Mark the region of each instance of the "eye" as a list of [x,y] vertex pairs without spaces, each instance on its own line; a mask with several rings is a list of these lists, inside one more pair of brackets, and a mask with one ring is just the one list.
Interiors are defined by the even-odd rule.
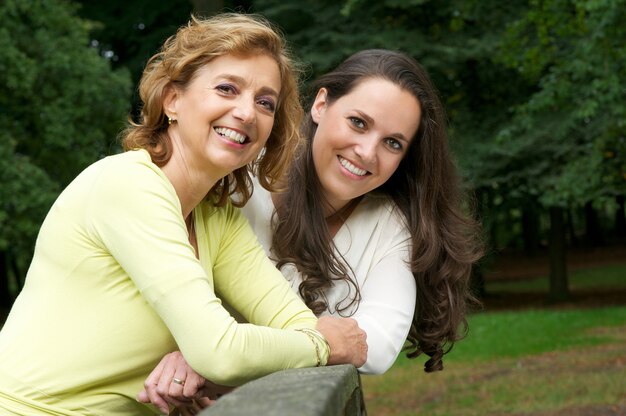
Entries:
[[402,151],[403,147],[402,143],[398,140],[394,138],[390,137],[385,139],[385,142],[392,150],[397,151]]
[[220,84],[215,87],[215,88],[218,92],[224,95],[233,95],[237,94],[238,91],[237,91],[236,87],[230,84]]
[[362,119],[358,117],[351,116],[347,118],[351,123],[352,125],[358,129],[364,129],[367,127],[367,123]]
[[262,97],[264,98],[260,98],[257,100],[257,104],[261,106],[262,108],[271,113],[275,112],[276,105],[274,101],[270,98]]

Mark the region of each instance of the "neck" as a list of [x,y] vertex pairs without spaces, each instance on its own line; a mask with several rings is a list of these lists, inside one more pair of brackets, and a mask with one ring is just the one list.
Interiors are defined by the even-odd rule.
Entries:
[[324,209],[324,213],[326,220],[327,220],[339,217],[347,218],[362,199],[362,196],[350,200],[346,203],[338,208],[332,206],[328,203]]
[[351,200],[341,208],[337,210],[332,211],[331,215],[326,215],[325,219],[330,233],[331,237],[334,237],[337,232],[349,217],[361,200],[362,196]]
[[208,193],[221,177],[211,177],[206,171],[202,171],[195,169],[184,161],[181,157],[176,157],[176,151],[165,165],[160,167],[173,186],[180,201],[183,218],[187,218],[196,206],[205,198]]

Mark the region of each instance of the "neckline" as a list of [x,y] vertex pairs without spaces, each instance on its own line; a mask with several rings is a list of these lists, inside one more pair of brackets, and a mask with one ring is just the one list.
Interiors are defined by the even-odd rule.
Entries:
[[[343,233],[347,226],[352,223],[369,200],[369,194],[364,194],[356,204],[348,216],[342,224],[331,238],[333,240]],[[269,200],[271,207],[271,216],[276,210],[276,206],[274,200],[274,193],[269,192],[265,188],[261,187],[260,188],[269,195]]]

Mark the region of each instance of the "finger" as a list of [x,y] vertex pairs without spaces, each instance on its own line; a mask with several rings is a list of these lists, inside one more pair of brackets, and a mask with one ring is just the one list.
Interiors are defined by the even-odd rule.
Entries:
[[171,360],[169,353],[164,363],[160,376],[156,382],[156,392],[162,397],[168,396],[170,385],[174,377],[175,371],[175,367],[172,366],[170,362]]
[[[158,384],[159,380],[163,373],[163,372],[167,359],[168,358],[164,357],[150,374],[144,383],[145,392],[147,397],[147,402],[150,402],[160,410],[162,414],[169,414],[169,406],[167,402],[158,394],[157,389]],[[143,396],[142,399],[146,399]]]
[[184,390],[187,383],[187,366],[184,360],[177,359],[171,361],[174,368],[173,376],[170,380],[168,394],[169,397],[165,397],[169,402],[178,406],[182,405],[191,400],[184,397]]
[[141,402],[142,403],[149,403],[150,401],[148,395],[148,394],[144,388],[137,396],[137,401]]
[[180,406],[184,404],[179,399],[182,395],[182,390],[185,378],[184,375],[177,375],[178,360],[177,353],[169,353],[163,367],[156,389],[156,393],[164,401],[175,406]]
[[144,382],[144,388],[149,389],[158,384],[158,381],[161,376],[163,369],[165,365],[166,357],[164,357],[158,364],[155,368],[149,375]]
[[192,369],[188,367],[185,384],[183,389],[183,393],[184,398],[189,399],[195,398],[202,397],[202,390],[205,384],[206,380]]
[[176,351],[167,355],[167,360],[164,365],[157,389],[158,393],[164,400],[173,405],[179,407],[190,403],[190,399],[186,398],[183,393],[187,380],[187,372],[194,372],[188,365],[180,351]]

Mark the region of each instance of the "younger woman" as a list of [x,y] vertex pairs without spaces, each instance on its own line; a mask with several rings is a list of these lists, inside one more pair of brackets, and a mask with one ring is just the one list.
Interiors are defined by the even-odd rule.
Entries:
[[[318,315],[352,316],[368,335],[368,359],[360,372],[381,374],[392,365],[406,340],[410,358],[423,352],[431,358],[424,364],[427,372],[441,370],[443,353],[464,334],[466,306],[472,298],[468,290],[471,266],[480,256],[478,227],[464,209],[459,179],[448,148],[444,110],[433,85],[424,69],[412,59],[402,53],[386,50],[364,50],[351,56],[331,72],[320,77],[314,85],[317,92],[303,126],[303,133],[309,144],[290,170],[286,192],[271,194],[257,186],[252,199],[243,209],[261,242],[281,270],[309,307]],[[269,221],[275,209],[273,224]]]

